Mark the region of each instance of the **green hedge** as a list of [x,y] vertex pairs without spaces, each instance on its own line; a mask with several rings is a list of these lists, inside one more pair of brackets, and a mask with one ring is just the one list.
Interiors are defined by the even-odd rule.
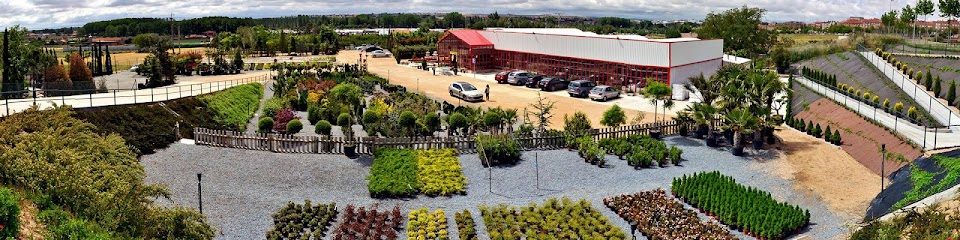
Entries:
[[200,99],[206,104],[208,108],[212,109],[216,114],[213,120],[222,125],[236,126],[240,131],[244,131],[249,121],[259,107],[259,101],[263,94],[263,85],[259,83],[250,83],[230,88],[212,94],[200,96]]
[[782,239],[796,232],[809,224],[810,216],[809,211],[804,210],[797,206],[777,201],[771,197],[770,193],[738,184],[732,177],[726,176],[716,171],[696,173],[690,176],[685,175],[673,180],[672,191],[675,195],[693,206],[713,214],[722,222],[735,228],[741,228],[759,237],[769,239]]
[[395,58],[406,59],[416,58],[423,57],[427,51],[433,52],[438,50],[436,45],[406,45],[404,46],[399,46],[392,49],[391,48],[391,52]]
[[474,138],[477,144],[477,151],[483,153],[483,154],[489,162],[484,161],[480,164],[489,168],[488,164],[494,166],[504,164],[516,164],[520,159],[521,149],[518,143],[512,138],[506,135],[479,135]]
[[406,149],[377,149],[374,154],[375,158],[368,179],[368,189],[372,197],[380,198],[385,197],[408,197],[413,196],[419,193],[421,186],[418,180],[416,154],[414,150]]

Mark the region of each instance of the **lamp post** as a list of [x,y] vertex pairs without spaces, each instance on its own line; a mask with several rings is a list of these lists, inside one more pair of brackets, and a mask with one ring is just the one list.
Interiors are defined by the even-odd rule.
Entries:
[[884,186],[884,181],[885,175],[884,177],[885,167],[885,144],[882,144],[881,147],[881,174],[880,172],[881,178],[881,191],[883,190]]
[[202,215],[203,214],[202,201],[201,181],[202,175],[201,173],[197,173],[198,185],[198,197],[199,211]]
[[638,224],[637,222],[633,221],[632,221],[628,224],[630,224],[631,232],[632,239],[636,239],[636,235],[635,235]]

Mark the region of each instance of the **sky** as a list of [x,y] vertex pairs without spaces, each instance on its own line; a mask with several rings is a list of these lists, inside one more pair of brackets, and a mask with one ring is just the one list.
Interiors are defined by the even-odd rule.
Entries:
[[[486,0],[270,0],[1,0],[0,5],[0,27],[19,25],[32,29],[54,28],[76,26],[95,21],[133,17],[170,17],[171,13],[177,19],[211,16],[248,17],[270,17],[300,15],[345,14],[396,12],[414,13],[421,12],[452,12],[488,14],[496,11],[502,14],[555,14],[598,17],[603,16],[614,16],[635,19],[660,20],[702,20],[709,12],[720,12],[745,5],[763,8],[768,11],[763,20],[780,22],[797,20],[807,22],[845,19],[851,16],[878,17],[891,8],[901,8],[907,4],[915,5],[917,0],[693,0]],[[940,19],[929,15],[929,19]]]

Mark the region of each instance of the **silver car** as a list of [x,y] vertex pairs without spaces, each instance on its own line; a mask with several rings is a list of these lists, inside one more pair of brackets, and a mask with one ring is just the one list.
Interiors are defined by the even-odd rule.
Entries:
[[589,94],[589,98],[593,100],[599,100],[606,101],[609,99],[617,98],[620,96],[620,92],[616,89],[610,86],[603,85],[599,85],[590,90]]
[[529,78],[530,77],[530,73],[526,71],[513,71],[515,72],[510,72],[507,78],[507,83],[514,85],[524,85]]
[[450,96],[456,97],[462,99],[466,101],[483,101],[484,97],[483,92],[478,89],[470,83],[464,82],[453,82],[449,87],[449,92]]
[[390,55],[390,53],[386,52],[383,50],[376,50],[371,53],[371,57],[377,58],[384,57],[389,57]]

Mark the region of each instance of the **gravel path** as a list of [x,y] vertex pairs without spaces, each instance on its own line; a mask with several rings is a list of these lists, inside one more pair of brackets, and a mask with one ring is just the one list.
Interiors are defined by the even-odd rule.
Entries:
[[263,95],[260,101],[260,106],[257,110],[255,114],[250,120],[246,128],[246,132],[250,133],[254,133],[259,129],[258,123],[259,119],[262,114],[262,109],[263,103],[274,95],[273,84],[273,80],[264,82]]
[[[421,207],[445,209],[451,223],[450,236],[456,236],[453,212],[468,208],[473,212],[481,239],[487,238],[477,206],[502,204],[524,206],[532,202],[541,203],[549,198],[566,196],[574,200],[585,198],[625,231],[629,231],[629,224],[602,205],[602,197],[668,187],[673,177],[696,172],[716,170],[736,178],[740,183],[768,191],[777,199],[784,200],[810,210],[813,223],[805,233],[814,239],[828,239],[845,233],[844,219],[829,211],[824,204],[811,195],[793,191],[792,182],[770,173],[773,166],[750,159],[735,157],[724,151],[705,147],[702,141],[675,137],[667,139],[668,145],[675,145],[684,150],[684,166],[635,170],[613,156],[608,156],[608,168],[599,168],[583,162],[575,153],[562,150],[524,152],[522,162],[514,167],[486,169],[480,165],[477,155],[464,155],[460,157],[464,172],[468,180],[468,195],[432,198],[423,196],[412,199],[394,200],[376,200],[369,197],[365,179],[372,161],[368,158],[353,160],[337,155],[287,154],[176,144],[155,154],[142,157],[142,162],[148,174],[147,181],[166,184],[170,189],[172,201],[165,200],[157,201],[162,205],[197,206],[197,192],[196,173],[203,173],[204,212],[218,231],[218,239],[262,239],[272,223],[269,216],[289,201],[302,202],[304,198],[319,203],[335,201],[341,208],[349,204],[363,206],[378,203],[387,208],[399,205],[406,212]],[[492,172],[492,188],[488,180],[488,172]],[[539,190],[536,185],[539,165]]]

